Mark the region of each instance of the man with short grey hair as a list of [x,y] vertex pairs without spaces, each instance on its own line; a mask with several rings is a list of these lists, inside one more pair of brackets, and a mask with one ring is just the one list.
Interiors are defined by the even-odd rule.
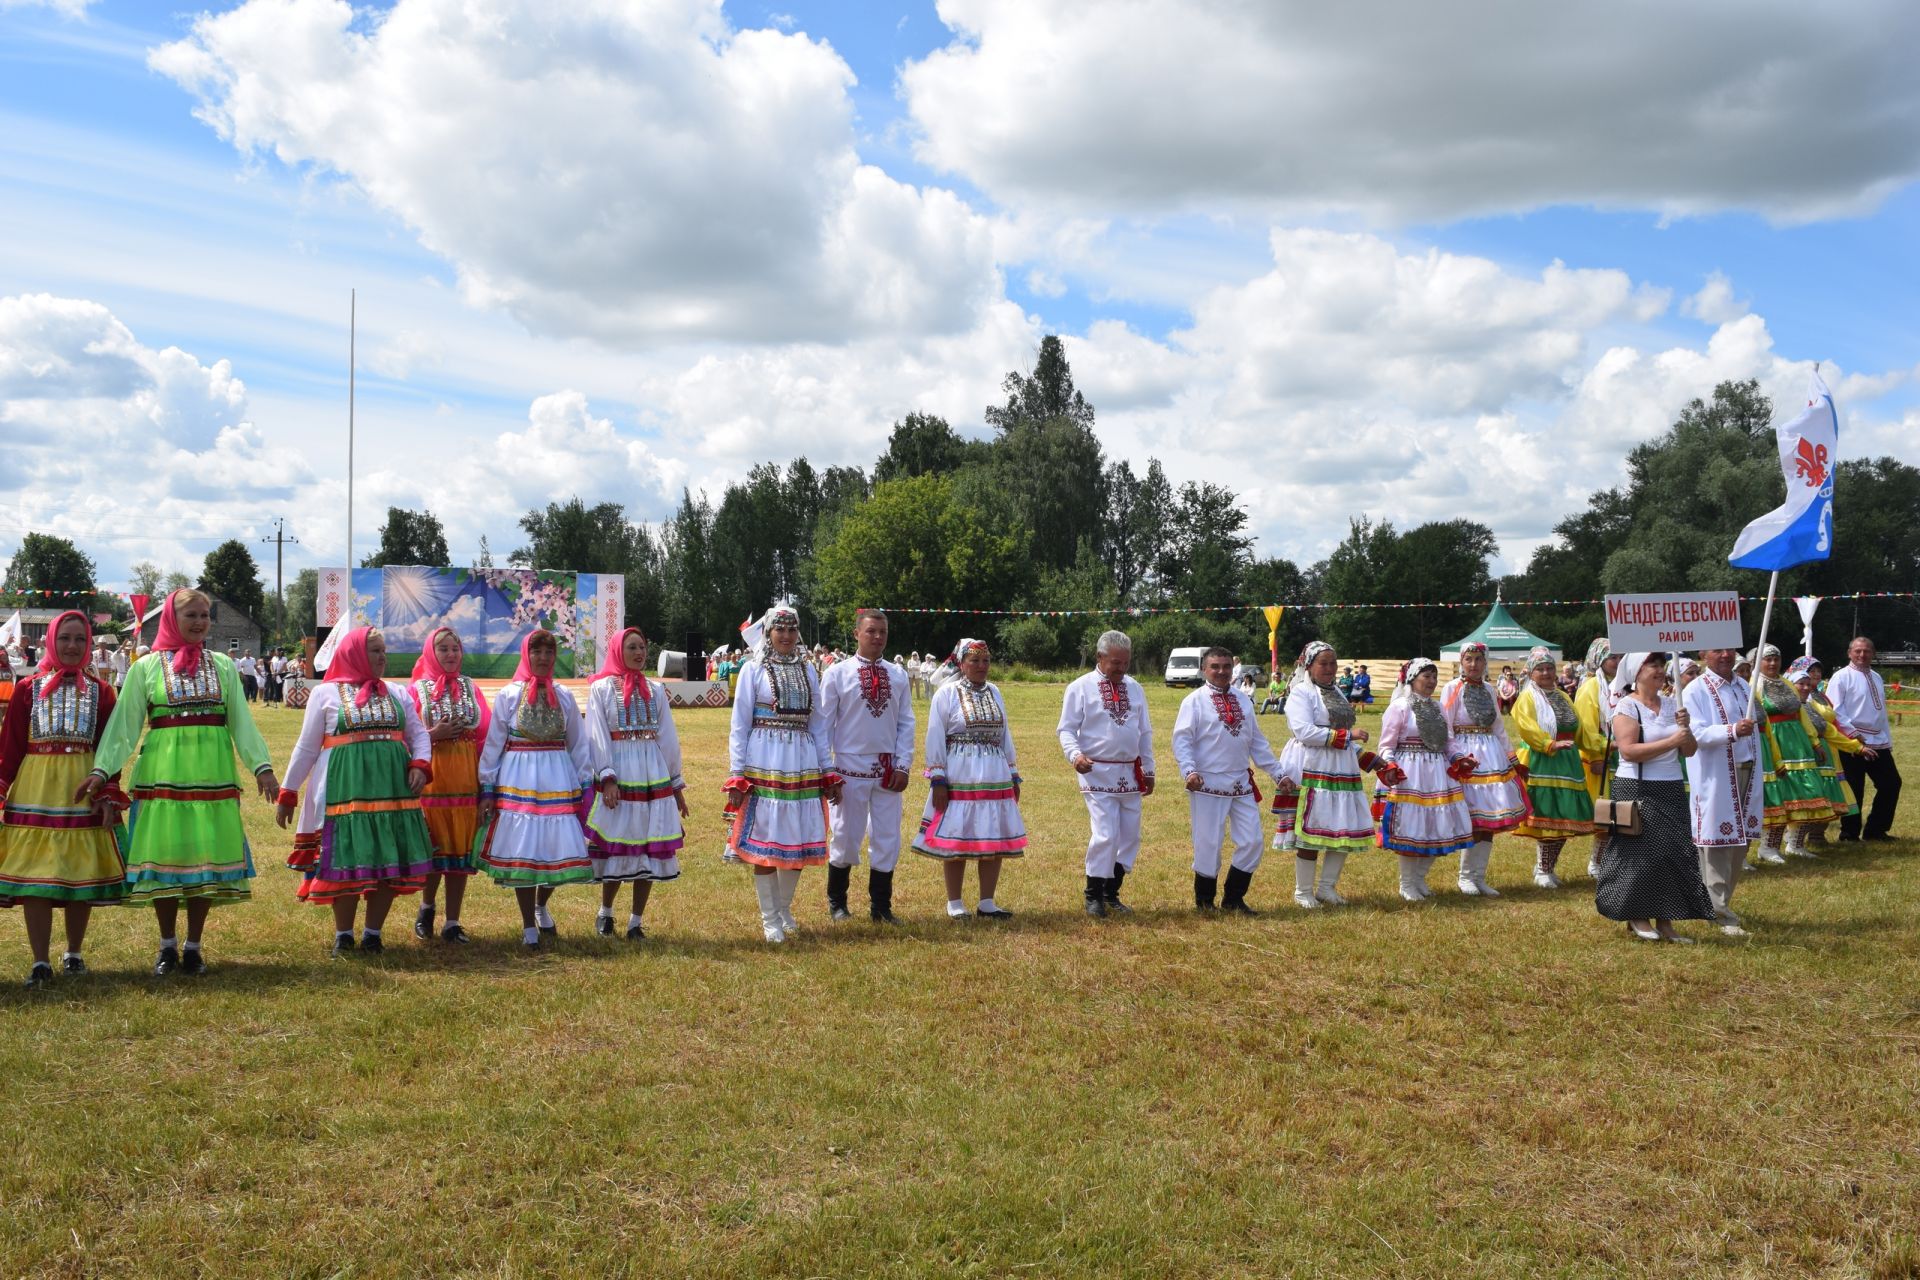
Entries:
[[1093,918],[1131,911],[1119,898],[1121,883],[1134,864],[1140,848],[1142,798],[1153,792],[1155,767],[1151,725],[1144,690],[1127,672],[1132,658],[1131,640],[1124,633],[1109,629],[1097,641],[1096,669],[1071,682],[1065,693],[1057,734],[1065,757],[1077,773],[1091,828],[1086,857],[1085,911]]
[[[1894,759],[1884,681],[1872,668],[1877,652],[1872,639],[1861,635],[1849,642],[1848,663],[1828,679],[1826,693],[1840,721],[1862,745],[1860,752],[1839,754],[1839,763],[1855,801],[1855,812],[1840,818],[1840,840],[1891,841],[1890,832],[1901,788],[1901,777]],[[1876,792],[1870,815],[1865,808],[1865,786],[1870,778]]]

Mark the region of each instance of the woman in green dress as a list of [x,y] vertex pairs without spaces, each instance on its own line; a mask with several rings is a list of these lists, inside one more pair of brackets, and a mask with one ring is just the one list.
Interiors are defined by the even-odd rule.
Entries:
[[387,661],[384,636],[368,627],[351,630],[337,647],[323,683],[311,693],[278,802],[276,821],[283,830],[292,823],[302,786],[309,786],[308,816],[289,864],[305,873],[297,894],[303,901],[330,907],[335,926],[334,956],[356,950],[354,929],[359,900],[366,899],[365,925],[357,950],[382,952],[382,930],[394,896],[420,892],[433,865],[433,847],[418,797],[431,776],[431,743],[410,699],[380,678]]
[[1764,783],[1763,835],[1754,857],[1768,865],[1783,865],[1782,845],[1790,828],[1822,824],[1837,816],[1821,773],[1822,758],[1815,745],[1817,732],[1797,691],[1782,675],[1782,654],[1778,648],[1768,643],[1755,654],[1755,685],[1762,713],[1761,761]]
[[[187,587],[171,593],[163,606],[152,652],[133,663],[76,801],[89,803],[138,750],[130,791],[132,806],[127,818],[127,904],[152,904],[161,937],[154,975],[204,972],[201,942],[207,917],[213,905],[247,900],[254,869],[240,814],[241,785],[234,765],[235,751],[252,772],[259,795],[272,800],[279,790],[267,746],[249,714],[233,659],[204,648],[212,623],[211,601],[204,593]],[[182,901],[186,903],[187,935],[181,947],[176,926]]]
[[1595,802],[1589,791],[1579,740],[1580,721],[1574,703],[1557,684],[1557,660],[1546,647],[1534,647],[1527,658],[1527,682],[1516,698],[1510,718],[1521,743],[1515,754],[1527,770],[1528,813],[1514,834],[1536,841],[1538,850],[1533,879],[1538,888],[1556,889],[1562,886],[1556,875],[1557,862],[1568,839],[1593,835]]

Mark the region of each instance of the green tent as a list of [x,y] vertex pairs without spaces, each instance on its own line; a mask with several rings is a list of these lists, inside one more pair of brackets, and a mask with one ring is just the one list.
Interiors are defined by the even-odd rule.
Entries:
[[1471,633],[1459,640],[1442,648],[1442,657],[1456,657],[1462,645],[1477,642],[1487,645],[1489,662],[1523,660],[1533,647],[1544,646],[1550,650],[1557,660],[1563,657],[1560,647],[1534,635],[1515,620],[1497,594],[1496,600],[1487,616]]

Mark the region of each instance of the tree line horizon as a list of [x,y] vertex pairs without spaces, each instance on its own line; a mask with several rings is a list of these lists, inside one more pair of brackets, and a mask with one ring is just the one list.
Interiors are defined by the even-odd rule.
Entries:
[[[1043,337],[1032,370],[1007,373],[1002,403],[984,408],[990,438],[966,437],[937,415],[911,413],[897,421],[874,468],[760,462],[715,501],[684,488],[676,511],[657,525],[630,520],[622,503],[553,502],[523,514],[509,565],[625,575],[627,620],[667,647],[737,643],[739,622],[781,597],[795,601],[809,642],[843,645],[857,607],[1069,610],[1121,617],[979,619],[896,613],[889,649],[946,652],[966,627],[985,628],[999,658],[1038,668],[1085,666],[1100,632],[1119,624],[1133,637],[1136,660],[1156,667],[1174,646],[1222,644],[1249,658],[1267,652],[1266,624],[1253,605],[1293,600],[1338,604],[1426,604],[1418,609],[1288,609],[1280,629],[1282,662],[1316,636],[1354,657],[1414,656],[1462,637],[1482,620],[1470,605],[1493,598],[1583,600],[1623,591],[1754,590],[1758,575],[1725,562],[1739,529],[1784,499],[1769,402],[1754,380],[1722,383],[1686,404],[1668,432],[1629,451],[1625,484],[1592,493],[1584,508],[1561,519],[1521,572],[1495,579],[1488,566],[1499,546],[1487,524],[1461,517],[1402,528],[1364,514],[1349,519],[1347,537],[1324,559],[1304,567],[1285,557],[1257,557],[1239,495],[1210,481],[1170,483],[1158,458],[1108,460],[1095,430],[1095,408],[1075,385],[1062,339]],[[1920,587],[1920,470],[1891,457],[1844,459],[1836,468],[1834,557],[1782,573],[1781,596]],[[131,567],[136,589],[151,595],[194,584],[243,608],[274,632],[273,610],[250,549],[236,538],[211,551],[197,580],[141,561]],[[95,592],[93,561],[67,538],[29,532],[0,591],[57,590],[83,601]],[[1838,654],[1853,633],[1876,635],[1887,648],[1920,641],[1920,603],[1871,599],[1825,610],[1815,618],[1815,653]],[[366,567],[449,564],[443,525],[431,511],[391,507]],[[1606,628],[1600,605],[1527,607],[1522,623],[1575,657]],[[301,569],[286,588],[284,644],[311,630],[318,572]],[[1245,601],[1248,613],[1125,615],[1126,609],[1206,608],[1224,601]],[[99,594],[95,609],[127,617],[125,602]],[[1776,612],[1776,634],[1797,636],[1798,622]],[[495,564],[485,536],[476,568]],[[1746,630],[1758,632],[1757,602]]]

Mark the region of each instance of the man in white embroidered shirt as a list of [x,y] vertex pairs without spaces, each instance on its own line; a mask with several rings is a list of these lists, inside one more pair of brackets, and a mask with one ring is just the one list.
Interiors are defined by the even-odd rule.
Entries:
[[1172,734],[1173,752],[1188,793],[1193,844],[1196,909],[1212,913],[1224,838],[1230,839],[1233,849],[1219,910],[1255,915],[1244,899],[1264,851],[1253,765],[1277,779],[1281,766],[1253,715],[1253,705],[1245,691],[1231,685],[1233,655],[1217,646],[1202,655],[1203,685],[1183,699]]
[[1758,776],[1755,732],[1749,685],[1734,674],[1736,653],[1730,649],[1713,649],[1700,654],[1705,671],[1687,686],[1680,701],[1689,715],[1698,750],[1686,760],[1690,794],[1691,837],[1699,857],[1701,874],[1723,933],[1744,937],[1745,931],[1730,904],[1750,843],[1762,836],[1762,779]]
[[1090,835],[1085,862],[1085,912],[1093,918],[1132,911],[1119,897],[1122,882],[1133,867],[1140,849],[1142,799],[1153,792],[1155,767],[1149,711],[1142,686],[1127,674],[1131,660],[1131,638],[1118,630],[1104,632],[1097,641],[1096,668],[1068,685],[1056,734],[1064,755],[1075,770],[1089,817]]
[[901,849],[902,799],[910,773],[915,741],[915,719],[907,672],[884,657],[889,621],[879,609],[859,609],[855,616],[856,655],[830,664],[821,677],[820,714],[824,717],[834,756],[833,768],[844,779],[838,800],[830,805],[831,841],[827,881],[828,906],[832,920],[851,919],[847,899],[853,867],[858,866],[863,835],[868,845],[870,918],[878,923],[898,923],[892,912],[892,880]]
[[[1840,840],[1884,841],[1893,839],[1890,833],[1901,788],[1901,777],[1894,759],[1884,681],[1872,668],[1877,653],[1873,641],[1863,636],[1852,639],[1848,651],[1849,663],[1829,679],[1826,692],[1841,725],[1858,737],[1863,749],[1858,753],[1840,753],[1840,765],[1856,802],[1857,812],[1841,818]],[[1870,778],[1875,788],[1874,804],[1863,825],[1861,815],[1866,813],[1865,786]]]

